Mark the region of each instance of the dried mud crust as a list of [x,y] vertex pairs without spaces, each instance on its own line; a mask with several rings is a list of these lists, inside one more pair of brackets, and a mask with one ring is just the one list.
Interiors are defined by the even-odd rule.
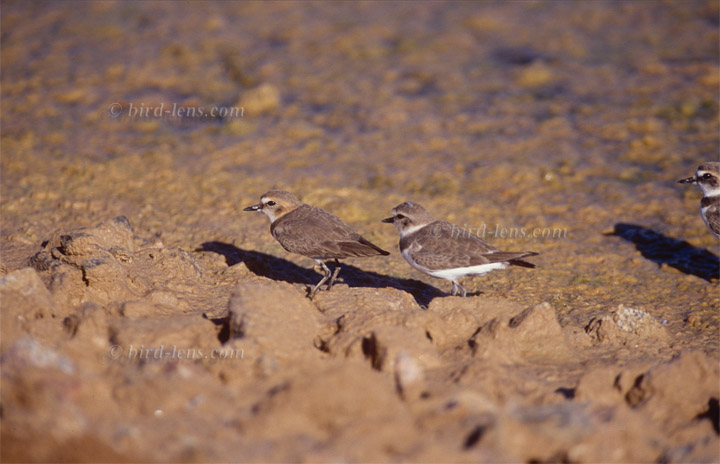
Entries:
[[[117,216],[93,227],[58,231],[27,262],[32,266],[8,273],[0,281],[2,302],[3,458],[10,460],[45,460],[60,456],[86,457],[95,460],[203,460],[239,458],[268,461],[332,460],[373,461],[391,460],[624,462],[663,459],[678,461],[714,460],[718,442],[719,363],[703,352],[673,349],[673,334],[646,312],[623,306],[582,326],[562,326],[549,303],[525,307],[504,299],[484,297],[437,297],[422,309],[410,292],[399,289],[340,285],[309,300],[302,285],[258,277],[241,262],[233,265],[136,237],[127,218]],[[84,443],[82,452],[71,451],[77,443]],[[204,299],[204,309],[194,305]]]

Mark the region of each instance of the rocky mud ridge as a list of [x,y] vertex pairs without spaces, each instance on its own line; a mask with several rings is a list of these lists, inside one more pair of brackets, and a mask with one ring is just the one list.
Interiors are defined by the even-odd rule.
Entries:
[[291,263],[272,263],[277,278],[266,278],[262,259],[232,262],[232,248],[209,244],[196,250],[165,247],[158,239],[137,237],[126,217],[115,217],[93,227],[56,231],[27,262],[29,266],[9,273],[0,280],[2,304],[2,451],[4,460],[175,461],[239,460],[243,461],[624,462],[712,462],[718,457],[720,374],[717,360],[698,350],[675,349],[673,334],[646,311],[621,306],[582,325],[561,325],[553,307],[545,301],[525,307],[508,300],[479,296],[464,298],[433,295],[422,285],[369,275],[364,283],[352,286],[342,283],[310,300]]

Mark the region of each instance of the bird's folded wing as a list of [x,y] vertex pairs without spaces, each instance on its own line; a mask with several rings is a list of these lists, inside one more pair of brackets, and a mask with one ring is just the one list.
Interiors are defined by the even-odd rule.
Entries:
[[518,259],[536,254],[529,252],[508,252],[500,251],[475,235],[468,233],[448,223],[439,222],[430,225],[423,229],[424,233],[420,234],[414,239],[415,245],[411,253],[413,260],[420,265],[432,270],[474,266],[498,262],[505,262]]
[[361,237],[359,237],[358,241],[352,241],[334,242],[340,250],[349,257],[363,257],[379,255],[388,255],[389,253]]
[[363,238],[337,217],[322,210],[314,209],[312,216],[299,214],[296,219],[289,215],[278,220],[271,229],[273,235],[287,251],[321,259],[371,256],[386,253]]

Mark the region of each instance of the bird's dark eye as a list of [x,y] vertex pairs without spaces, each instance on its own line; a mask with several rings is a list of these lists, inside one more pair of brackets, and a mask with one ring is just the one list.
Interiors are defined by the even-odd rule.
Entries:
[[270,201],[266,202],[266,205],[269,206],[275,206],[276,204],[276,202],[274,201]]
[[712,175],[710,173],[706,173],[701,176],[701,179],[706,180],[708,180],[712,178]]
[[405,216],[401,214],[396,214],[395,218],[397,219],[401,219],[400,220],[405,218]]

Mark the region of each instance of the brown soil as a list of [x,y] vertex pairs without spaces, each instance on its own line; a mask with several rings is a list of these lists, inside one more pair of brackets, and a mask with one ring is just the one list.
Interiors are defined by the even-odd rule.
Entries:
[[[340,3],[190,3],[158,2],[2,3],[0,274],[0,446],[2,461],[495,462],[720,462],[720,246],[698,216],[699,192],[674,183],[719,153],[718,86],[718,2]],[[379,221],[404,199],[419,202],[440,217],[479,234],[500,249],[537,251],[536,269],[510,269],[463,281],[470,297],[449,297],[450,284],[418,274],[397,253],[397,231]],[[307,202],[332,211],[392,256],[345,261],[338,285],[308,301],[306,288],[321,278],[309,259],[288,254],[271,237],[264,216],[241,211],[272,186],[291,190]],[[243,107],[243,115],[216,117],[129,114],[132,108],[173,107]]]

